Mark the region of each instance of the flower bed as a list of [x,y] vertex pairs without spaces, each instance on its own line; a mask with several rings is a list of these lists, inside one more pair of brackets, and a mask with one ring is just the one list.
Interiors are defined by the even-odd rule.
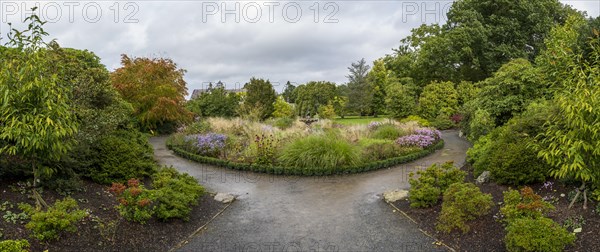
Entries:
[[[444,146],[440,131],[432,129],[421,128],[413,124],[401,124],[393,122],[383,123],[376,126],[368,125],[340,127],[327,121],[321,121],[310,128],[297,124],[284,130],[266,125],[237,119],[229,120],[212,118],[205,121],[211,127],[189,127],[194,129],[203,128],[205,132],[184,132],[170,136],[166,146],[180,156],[197,162],[240,170],[274,174],[289,175],[320,176],[324,175],[357,173],[389,167],[419,159],[432,153]],[[395,128],[399,134],[383,134],[383,136],[394,136],[401,134],[401,138],[393,139],[372,138],[380,127]],[[416,138],[427,140],[408,144],[400,140],[404,138]]]

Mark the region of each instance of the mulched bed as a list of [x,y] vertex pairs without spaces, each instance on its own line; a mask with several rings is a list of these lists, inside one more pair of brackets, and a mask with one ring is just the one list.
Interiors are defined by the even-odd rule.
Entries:
[[[468,223],[470,230],[466,235],[459,231],[454,231],[449,234],[438,232],[435,228],[436,221],[441,209],[441,202],[432,208],[422,209],[410,208],[409,202],[405,200],[394,203],[396,207],[404,212],[419,224],[420,228],[457,251],[506,251],[503,239],[506,234],[503,224],[498,220],[500,204],[503,200],[503,192],[510,187],[498,185],[493,182],[479,186],[482,192],[491,194],[496,205],[492,209],[490,213],[478,219]],[[600,232],[600,213],[595,213],[596,203],[588,200],[588,209],[582,209],[583,203],[576,203],[573,208],[568,209],[569,201],[566,196],[575,189],[575,185],[566,185],[557,181],[553,181],[552,189],[543,188],[543,183],[530,185],[536,193],[544,197],[557,208],[547,216],[562,224],[578,219],[583,219],[582,232],[578,234],[574,245],[567,247],[565,251],[597,251],[600,246],[600,240],[598,236]],[[475,182],[471,174],[467,177],[467,182]],[[470,170],[466,166],[464,170]],[[566,197],[561,197],[562,193]]]
[[[28,239],[31,245],[31,251],[163,251],[167,251],[185,239],[197,229],[205,224],[216,214],[223,209],[226,205],[213,200],[211,195],[207,193],[199,199],[198,205],[193,208],[189,221],[173,220],[166,222],[162,222],[153,218],[143,225],[121,219],[115,207],[117,203],[114,197],[108,191],[108,187],[84,180],[80,191],[72,193],[71,197],[77,200],[81,209],[89,209],[92,216],[97,216],[105,226],[112,221],[114,228],[101,228],[96,218],[88,217],[79,223],[77,233],[64,232],[58,241],[40,242],[34,238],[30,237],[31,233],[20,223],[13,224],[0,218],[0,232],[3,235],[0,240],[9,239]],[[20,211],[17,207],[17,202],[26,202],[33,205],[34,201],[28,197],[29,193],[19,189],[16,181],[1,181],[0,186],[0,205],[7,200],[15,206],[11,211],[19,213]],[[46,190],[43,193],[44,200],[51,205],[56,200],[64,197],[55,192]],[[6,213],[0,210],[0,216]]]

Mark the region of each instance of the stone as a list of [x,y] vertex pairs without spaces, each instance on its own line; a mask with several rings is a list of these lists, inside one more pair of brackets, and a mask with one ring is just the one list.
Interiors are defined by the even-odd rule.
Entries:
[[397,202],[395,201],[406,199],[408,196],[408,191],[406,190],[391,190],[393,191],[388,191],[383,194],[383,197],[386,202],[390,203]]
[[490,178],[490,173],[489,171],[485,171],[479,176],[478,176],[475,182],[479,185],[482,184],[489,182]]
[[218,201],[225,204],[233,202],[235,200],[236,196],[231,194],[225,193],[218,193],[214,196],[214,200]]

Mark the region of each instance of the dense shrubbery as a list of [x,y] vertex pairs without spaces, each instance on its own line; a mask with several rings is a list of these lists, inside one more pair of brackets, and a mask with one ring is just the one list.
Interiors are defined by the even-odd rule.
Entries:
[[53,240],[58,239],[61,231],[76,232],[78,227],[75,225],[89,214],[84,210],[80,210],[76,201],[69,197],[62,200],[58,200],[45,211],[36,210],[33,206],[25,204],[20,204],[19,207],[30,216],[31,220],[27,223],[25,227],[33,232],[34,237],[40,240]]
[[0,251],[7,252],[27,252],[29,251],[29,247],[30,245],[28,241],[23,239],[24,240],[8,240],[0,241]]
[[435,205],[444,191],[452,184],[464,181],[466,174],[465,172],[454,166],[452,162],[449,162],[444,164],[435,164],[422,171],[418,171],[417,174],[419,176],[416,180],[413,173],[411,173],[409,182],[411,186],[409,193],[409,199],[411,207],[421,208],[422,207],[429,207]]
[[575,234],[569,232],[551,219],[543,217],[539,218],[520,218],[510,222],[507,227],[507,234],[505,238],[506,248],[509,251],[554,252],[563,251],[566,246],[574,243],[575,239]]
[[453,183],[444,193],[442,207],[436,228],[437,229],[444,232],[449,233],[454,229],[460,229],[465,233],[469,231],[469,227],[466,222],[475,219],[480,216],[487,214],[490,210],[493,203],[491,195],[482,193],[476,185],[469,183]]
[[132,178],[142,178],[150,175],[155,172],[156,165],[153,156],[153,151],[145,136],[139,132],[121,130],[103,138],[96,144],[97,154],[95,160],[96,166],[92,167],[87,175],[91,177],[94,181],[105,184],[109,184],[113,182],[122,182]]
[[156,207],[154,211],[156,217],[162,220],[166,220],[174,218],[178,218],[188,220],[192,206],[197,205],[199,197],[204,193],[204,188],[198,184],[197,180],[188,174],[181,174],[171,167],[165,167],[160,169],[160,171],[154,175],[152,184],[154,192],[153,192],[156,203]]
[[145,189],[143,185],[141,185],[139,180],[133,178],[128,180],[126,185],[119,183],[113,183],[110,191],[117,197],[119,204],[117,208],[121,216],[123,216],[126,220],[138,222],[143,224],[152,217],[153,211],[153,196],[150,190]]
[[540,195],[535,194],[530,187],[523,187],[520,191],[514,190],[509,190],[504,192],[504,204],[500,211],[504,217],[504,218],[507,223],[520,218],[540,218],[550,211],[554,209],[554,208],[551,204],[544,201]]

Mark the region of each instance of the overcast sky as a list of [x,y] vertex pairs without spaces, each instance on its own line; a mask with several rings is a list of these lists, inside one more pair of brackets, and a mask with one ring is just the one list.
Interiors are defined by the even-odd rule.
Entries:
[[[0,0],[0,33],[5,39],[9,21],[16,25],[36,3],[40,6],[41,16],[49,22],[45,27],[51,38],[56,38],[61,46],[90,50],[102,58],[102,62],[112,71],[120,66],[120,55],[124,53],[133,56],[172,58],[181,68],[188,70],[185,77],[189,91],[206,86],[208,82],[224,81],[229,89],[242,85],[253,76],[272,80],[278,92],[287,81],[298,84],[313,80],[326,80],[340,84],[346,82],[347,66],[363,57],[369,62],[388,54],[399,45],[399,40],[408,35],[411,29],[425,23],[445,22],[445,15],[452,1],[289,1],[105,1],[14,1]],[[562,1],[595,17],[600,14],[600,1],[594,0]]]

